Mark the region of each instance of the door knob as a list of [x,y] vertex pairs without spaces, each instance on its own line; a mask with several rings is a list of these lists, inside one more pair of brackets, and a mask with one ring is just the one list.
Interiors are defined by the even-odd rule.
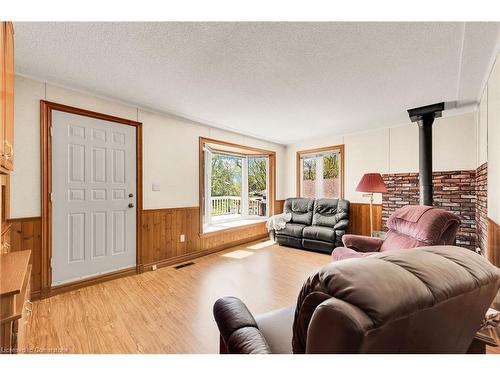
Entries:
[[133,203],[129,203],[128,206],[129,208],[133,208],[134,206],[134,204]]
[[133,193],[130,193],[128,196],[131,198],[134,196]]

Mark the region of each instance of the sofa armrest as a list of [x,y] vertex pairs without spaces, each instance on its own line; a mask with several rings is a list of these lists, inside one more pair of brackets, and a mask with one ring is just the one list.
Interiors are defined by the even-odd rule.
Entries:
[[270,354],[271,352],[266,340],[260,331],[254,318],[244,303],[236,297],[224,297],[215,302],[213,310],[214,316],[222,338],[225,344],[228,353],[237,354]]
[[384,240],[379,238],[357,235],[347,234],[342,237],[342,239],[345,247],[355,250],[359,252],[378,252],[383,244]]
[[344,230],[348,227],[349,221],[348,219],[343,219],[341,220],[340,220],[335,224],[333,229],[338,230]]

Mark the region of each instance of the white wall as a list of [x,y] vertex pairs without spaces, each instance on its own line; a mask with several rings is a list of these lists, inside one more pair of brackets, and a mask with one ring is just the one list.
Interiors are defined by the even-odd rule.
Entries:
[[[39,108],[41,99],[139,121],[143,123],[143,171],[144,209],[157,208],[186,207],[198,206],[198,137],[203,136],[235,142],[241,144],[272,150],[276,152],[277,174],[276,199],[283,199],[287,196],[284,191],[285,150],[284,146],[264,141],[165,115],[152,113],[133,106],[123,104],[102,98],[23,77],[16,76],[15,89],[16,98],[15,105],[15,125],[14,132],[16,152],[15,161],[15,169],[11,178],[11,218],[40,216],[40,117]],[[153,193],[151,186],[153,182],[161,184],[161,190]]]
[[14,124],[15,168],[11,175],[11,218],[40,216],[41,192],[40,165],[40,99],[45,99],[45,86],[42,82],[37,82],[20,78],[16,76],[15,81],[15,103]]
[[500,52],[499,54],[488,81],[487,88],[487,141],[488,177],[488,217],[500,225]]
[[[314,140],[309,140],[287,147],[287,196],[295,196],[296,174],[296,151],[305,149],[340,144],[345,144],[345,197],[352,202],[368,202],[360,193],[354,191],[362,175],[368,172],[389,173],[401,173],[418,172],[418,128],[416,124],[407,124],[402,126],[384,128],[376,130],[339,136],[324,137]],[[459,115],[436,119],[433,129],[433,171],[468,170],[477,168],[477,116],[474,112]],[[375,197],[376,203],[381,203],[381,195],[376,193]]]
[[[12,175],[11,217],[40,216],[40,175],[39,100],[43,99],[143,122],[144,148],[143,152],[144,170],[144,209],[198,206],[198,136],[204,136],[277,151],[277,200],[295,195],[296,150],[341,144],[345,144],[345,197],[353,202],[366,202],[365,198],[354,190],[362,174],[368,172],[391,173],[418,172],[418,131],[415,123],[358,133],[332,136],[309,140],[286,147],[162,114],[148,112],[139,108],[23,77],[16,76],[15,128],[16,168]],[[479,114],[479,122],[475,113],[437,119],[434,126],[434,171],[474,169],[486,158],[484,149],[477,145],[477,140],[485,138],[484,115]],[[500,121],[500,112],[488,111],[488,132],[493,123]],[[153,193],[151,186],[152,182],[161,184],[161,191]],[[500,87],[500,77],[496,83],[491,83],[490,91]],[[490,146],[488,153],[497,152],[496,157],[500,162],[500,152]],[[496,100],[498,109],[499,92],[488,101]],[[500,172],[496,184],[500,189]],[[500,67],[494,73],[499,76]],[[500,206],[496,212],[500,218]],[[488,154],[489,161],[494,156]],[[375,199],[380,203],[381,197]],[[492,201],[490,207],[496,206]],[[500,142],[500,131],[497,136]]]
[[478,167],[488,161],[488,150],[487,146],[488,141],[487,136],[488,138],[488,92],[487,87],[483,93],[480,103],[478,111],[478,119],[477,142],[477,153]]

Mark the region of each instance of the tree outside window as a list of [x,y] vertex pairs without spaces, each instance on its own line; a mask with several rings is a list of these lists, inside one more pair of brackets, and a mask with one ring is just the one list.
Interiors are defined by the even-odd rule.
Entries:
[[297,154],[300,159],[300,169],[299,192],[300,196],[310,198],[337,198],[341,197],[342,191],[342,177],[341,162],[343,146],[332,146],[331,149],[319,150],[302,151]]

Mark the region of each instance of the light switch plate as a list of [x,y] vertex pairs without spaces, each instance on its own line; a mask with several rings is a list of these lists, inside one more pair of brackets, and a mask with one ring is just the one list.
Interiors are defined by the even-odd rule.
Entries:
[[153,183],[152,186],[152,191],[160,191],[160,184],[156,183]]
[[180,236],[180,242],[185,242],[185,236],[186,235],[182,234]]

